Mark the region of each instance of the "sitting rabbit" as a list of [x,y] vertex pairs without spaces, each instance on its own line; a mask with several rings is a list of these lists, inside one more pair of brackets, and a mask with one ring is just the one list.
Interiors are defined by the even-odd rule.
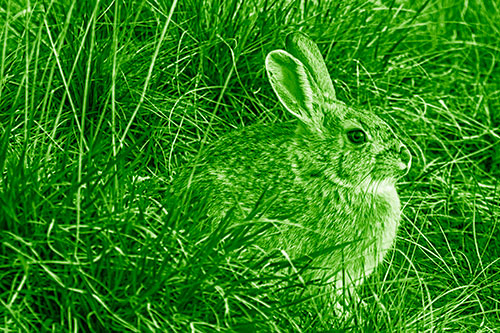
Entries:
[[[373,113],[349,107],[335,98],[335,91],[324,61],[315,43],[301,33],[292,33],[286,37],[286,50],[274,50],[268,54],[265,63],[271,85],[282,105],[295,117],[295,121],[269,125],[258,124],[246,127],[228,134],[203,151],[191,169],[184,170],[174,184],[179,189],[190,188],[194,195],[208,198],[207,213],[216,220],[221,220],[230,208],[237,207],[232,213],[241,220],[255,207],[256,202],[271,198],[261,218],[274,224],[267,235],[259,239],[259,246],[266,250],[284,250],[292,259],[322,253],[312,259],[312,266],[321,268],[312,277],[325,277],[337,288],[352,288],[372,272],[393,244],[400,219],[400,202],[394,183],[407,173],[411,164],[411,155],[387,124]],[[321,253],[326,247],[332,250]]]

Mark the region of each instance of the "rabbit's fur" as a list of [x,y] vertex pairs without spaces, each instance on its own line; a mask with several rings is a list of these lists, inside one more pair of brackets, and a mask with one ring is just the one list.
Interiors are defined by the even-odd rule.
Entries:
[[261,218],[274,224],[268,235],[259,239],[259,246],[267,250],[284,249],[292,259],[339,245],[332,250],[313,259],[312,266],[323,268],[312,273],[313,277],[327,276],[338,288],[356,285],[379,264],[394,241],[400,218],[400,202],[395,187],[396,180],[408,172],[411,160],[409,152],[385,122],[372,113],[351,108],[336,99],[332,82],[317,46],[303,34],[295,33],[288,36],[286,41],[287,51],[274,50],[266,57],[266,68],[273,89],[284,106],[299,121],[268,125],[257,124],[235,131],[224,137],[203,152],[201,156],[193,165],[194,169],[186,169],[176,181],[176,188],[190,188],[193,195],[208,198],[208,214],[218,221],[234,206],[234,217],[242,219],[253,209],[258,201],[269,201]]

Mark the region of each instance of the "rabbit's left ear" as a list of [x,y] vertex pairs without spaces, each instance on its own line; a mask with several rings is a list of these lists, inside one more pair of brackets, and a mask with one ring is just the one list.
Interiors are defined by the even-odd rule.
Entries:
[[274,50],[267,55],[266,60],[266,70],[272,87],[278,98],[284,107],[292,114],[298,118],[312,129],[320,130],[323,118],[322,109],[318,100],[318,95],[319,89],[311,74],[301,62],[293,56],[287,52],[282,50]]
[[290,33],[286,38],[286,47],[287,51],[301,62],[307,69],[313,78],[321,92],[320,96],[324,96],[327,101],[335,101],[335,92],[332,81],[323,58],[317,46],[313,41],[303,34],[298,32],[294,33]]

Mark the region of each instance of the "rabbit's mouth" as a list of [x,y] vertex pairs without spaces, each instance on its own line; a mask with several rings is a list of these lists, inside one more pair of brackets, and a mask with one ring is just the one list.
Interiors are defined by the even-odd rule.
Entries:
[[402,144],[402,148],[400,151],[400,160],[398,164],[398,166],[402,174],[401,177],[403,177],[408,174],[409,171],[411,167],[412,157],[410,152],[406,146]]
[[403,145],[398,155],[397,156],[384,154],[379,156],[371,173],[372,177],[378,181],[382,181],[387,178],[397,180],[407,175],[411,167],[412,158],[407,148]]
[[395,183],[400,179],[407,175],[409,171],[410,167],[410,163],[405,163],[401,161],[394,161],[394,163],[385,169],[381,170],[374,170],[373,177],[375,182],[385,182],[389,181]]

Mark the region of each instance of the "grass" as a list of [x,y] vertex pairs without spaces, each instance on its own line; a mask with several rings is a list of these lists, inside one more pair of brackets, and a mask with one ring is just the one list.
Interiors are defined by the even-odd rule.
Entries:
[[[494,332],[500,328],[500,187],[500,87],[499,8],[495,1],[352,1],[333,4],[310,2],[188,0],[184,1],[2,1],[0,5],[0,184],[0,320],[3,331],[333,331],[423,331]],[[396,245],[384,264],[359,290],[366,307],[353,306],[351,321],[336,317],[331,304],[323,298],[303,299],[299,281],[293,276],[285,277],[266,263],[287,261],[280,253],[262,253],[251,244],[264,230],[251,231],[245,223],[231,223],[230,212],[224,225],[210,233],[203,231],[203,202],[183,206],[168,200],[169,184],[183,164],[203,147],[234,128],[260,122],[280,122],[288,117],[277,102],[263,71],[266,53],[281,46],[287,32],[300,29],[312,36],[324,54],[340,100],[376,111],[389,121],[413,152],[413,169],[398,186],[405,214]]]

